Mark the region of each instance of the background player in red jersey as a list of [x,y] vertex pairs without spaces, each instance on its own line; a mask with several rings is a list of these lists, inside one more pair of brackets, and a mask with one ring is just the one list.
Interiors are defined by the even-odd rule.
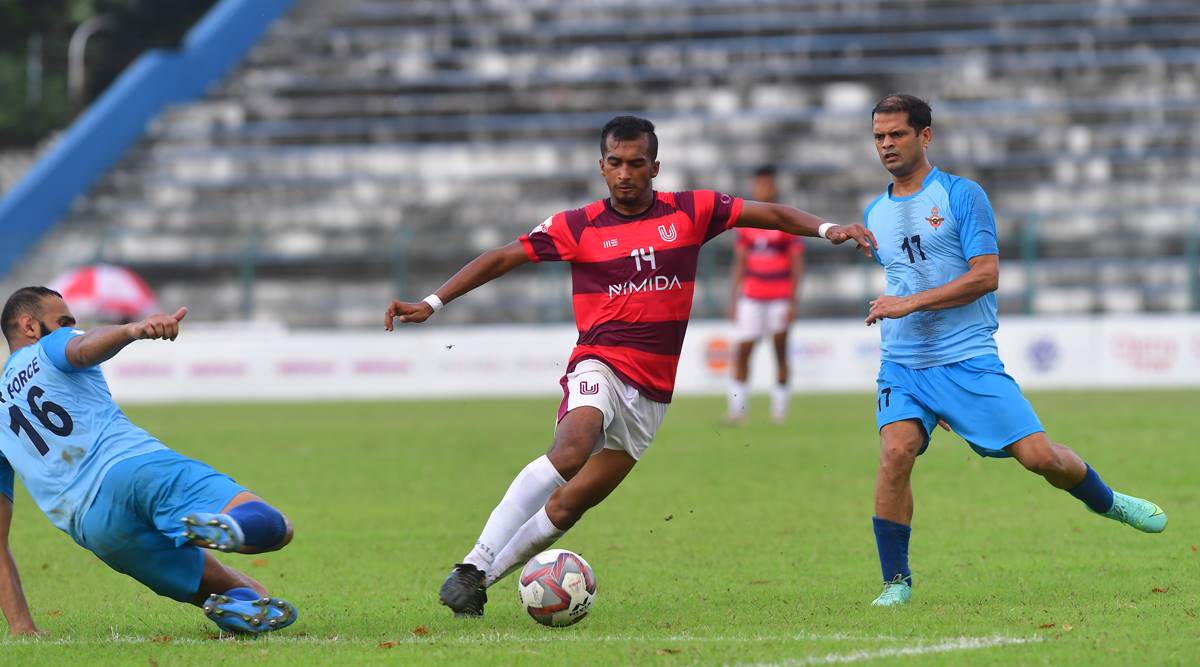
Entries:
[[[788,328],[795,315],[796,294],[804,269],[804,245],[800,238],[778,230],[738,228],[731,273],[732,291],[730,313],[735,322],[733,368],[728,394],[728,411],[725,422],[735,424],[744,421],[747,409],[749,364],[755,343],[767,334],[771,335],[776,361],[776,384],[771,393],[771,417],[779,424],[785,420],[789,395]],[[777,196],[776,171],[773,166],[765,165],[755,170],[753,186],[753,199],[762,202],[774,202]]]
[[673,390],[677,364],[690,312],[699,247],[732,226],[780,229],[791,234],[824,237],[837,245],[851,239],[870,257],[876,241],[862,225],[837,226],[803,211],[782,205],[749,201],[710,191],[654,192],[651,180],[658,174],[657,139],[652,122],[620,115],[602,128],[600,169],[611,197],[550,217],[516,241],[481,254],[420,303],[392,301],[386,311],[385,328],[392,331],[395,321],[420,323],[454,299],[524,263],[557,260],[571,263],[574,307],[579,337],[561,383],[565,392],[551,449],[519,472],[486,523],[474,547],[447,577],[439,592],[441,601],[460,616],[482,616],[487,587],[549,546],[621,483],[650,443],[663,418]]

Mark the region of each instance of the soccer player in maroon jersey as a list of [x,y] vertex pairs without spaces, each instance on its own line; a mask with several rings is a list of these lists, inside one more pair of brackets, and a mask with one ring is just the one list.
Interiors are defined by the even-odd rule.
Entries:
[[571,263],[574,307],[579,337],[561,382],[564,393],[551,449],[519,472],[486,523],[474,547],[450,573],[440,590],[440,600],[459,616],[482,616],[488,587],[549,546],[620,484],[650,443],[660,425],[672,394],[679,356],[690,312],[700,246],[733,226],[779,229],[791,234],[823,237],[838,245],[851,239],[870,257],[876,241],[860,224],[837,226],[808,213],[783,205],[750,201],[711,191],[656,192],[651,181],[658,174],[657,139],[652,122],[622,115],[607,122],[600,134],[600,170],[611,196],[581,208],[555,214],[516,241],[483,253],[454,275],[433,294],[416,303],[393,300],[386,311],[385,328],[392,331],[395,320],[419,324],[447,303],[527,262],[564,261]]
[[[730,313],[735,322],[733,368],[728,394],[728,412],[725,419],[726,423],[737,424],[744,421],[747,410],[749,365],[755,342],[770,334],[776,359],[776,384],[771,391],[771,415],[774,422],[781,423],[785,420],[789,395],[789,370],[787,352],[788,329],[794,317],[796,292],[804,271],[804,246],[801,239],[780,230],[743,227],[738,229],[731,272],[732,291]],[[766,165],[755,170],[753,188],[754,199],[761,202],[774,202],[777,194],[775,167]]]

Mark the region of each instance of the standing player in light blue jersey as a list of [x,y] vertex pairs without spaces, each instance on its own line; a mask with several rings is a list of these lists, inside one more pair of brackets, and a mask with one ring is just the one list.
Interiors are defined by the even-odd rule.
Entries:
[[917,456],[928,446],[933,429],[940,421],[962,437],[979,456],[1017,459],[1023,466],[1082,501],[1091,510],[1145,532],[1162,532],[1168,519],[1155,503],[1114,492],[1072,449],[1049,440],[1035,412],[1001,363],[993,336],[997,323],[995,292],[1000,272],[993,210],[983,189],[972,181],[939,171],[930,164],[925,153],[932,138],[930,106],[910,95],[889,95],[878,103],[872,113],[874,140],[879,157],[894,181],[865,211],[865,224],[879,242],[875,258],[886,269],[887,292],[871,302],[866,324],[881,323],[881,366],[878,378],[877,423],[881,439],[881,455],[876,484],[874,528],[885,588],[872,604],[885,607],[909,602],[912,580],[907,560],[913,505],[910,475]]
[[137,339],[175,339],[187,309],[181,308],[173,315],[154,315],[140,322],[80,331],[60,294],[43,286],[18,289],[7,301],[0,317],[0,325],[11,352],[0,376],[0,550],[0,606],[14,634],[37,634],[7,541],[12,516],[14,471],[52,523],[117,571],[134,578],[162,596],[198,605],[225,632],[253,633],[279,629],[292,623],[298,614],[289,602],[268,596],[266,588],[246,575],[225,565],[199,547],[229,552],[258,553],[283,548],[292,538],[291,524],[281,513],[225,475],[200,462],[179,455],[130,422],[114,402],[99,366]]

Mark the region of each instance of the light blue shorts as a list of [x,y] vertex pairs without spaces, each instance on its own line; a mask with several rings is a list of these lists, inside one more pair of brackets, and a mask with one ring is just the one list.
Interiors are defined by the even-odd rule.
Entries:
[[125,460],[113,466],[105,476],[98,493],[82,524],[82,535],[75,539],[115,570],[136,579],[160,595],[184,602],[192,602],[197,594],[204,567],[204,553],[183,537],[182,517],[193,512],[219,513],[244,488],[232,479],[203,463],[166,449]]
[[902,420],[918,419],[928,435],[920,453],[928,447],[929,439],[940,417],[981,456],[1002,458],[1010,456],[1003,448],[1027,436],[1045,430],[1014,379],[1006,374],[1002,363],[997,355],[980,355],[960,362],[920,369],[912,369],[887,361],[882,362],[877,382],[877,428]]

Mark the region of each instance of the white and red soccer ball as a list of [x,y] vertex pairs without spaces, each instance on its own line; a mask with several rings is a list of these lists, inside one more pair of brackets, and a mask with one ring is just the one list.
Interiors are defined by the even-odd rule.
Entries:
[[596,580],[592,568],[581,556],[570,551],[561,549],[550,549],[535,556],[529,560],[522,571],[518,581],[518,591],[522,605],[532,618],[545,625],[557,627],[572,625],[586,616],[594,600],[596,588]]

